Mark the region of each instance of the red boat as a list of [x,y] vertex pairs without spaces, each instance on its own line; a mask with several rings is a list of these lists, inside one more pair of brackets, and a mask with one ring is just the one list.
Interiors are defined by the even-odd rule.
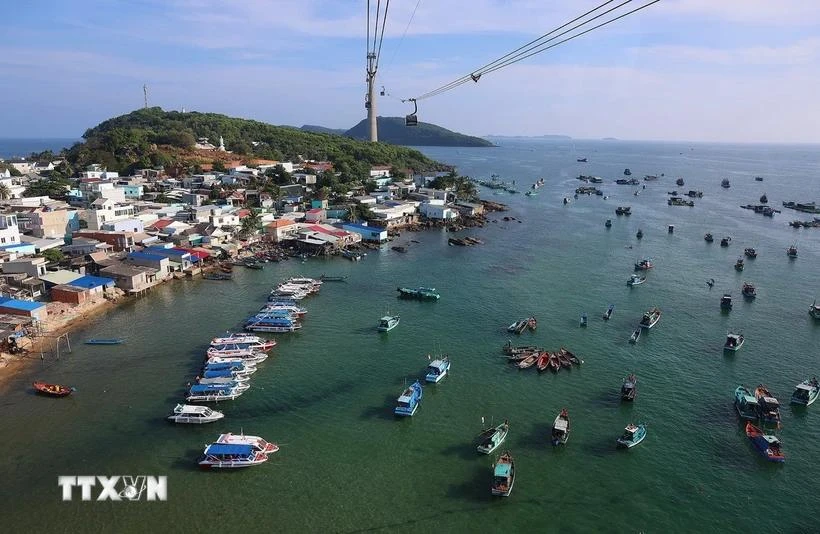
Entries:
[[73,388],[56,384],[51,384],[39,381],[34,381],[33,386],[37,392],[45,395],[57,397],[64,397],[69,395],[75,390]]
[[537,371],[541,372],[547,369],[549,365],[550,356],[548,352],[541,352],[536,362]]

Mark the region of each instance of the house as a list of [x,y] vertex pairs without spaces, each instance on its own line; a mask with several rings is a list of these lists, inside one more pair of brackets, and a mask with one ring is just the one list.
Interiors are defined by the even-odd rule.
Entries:
[[312,171],[317,174],[326,171],[333,171],[333,166],[331,162],[325,161],[318,162],[316,161],[309,161],[304,163],[303,167],[304,169]]
[[34,163],[28,162],[22,161],[24,162],[13,162],[9,164],[22,174],[27,174],[33,172],[34,167]]
[[293,219],[283,218],[274,221],[264,226],[265,233],[269,240],[277,243],[287,239],[291,239],[295,238],[297,226]]
[[28,215],[28,226],[33,236],[40,238],[61,238],[70,233],[69,220],[69,214],[68,210],[54,210],[47,207],[42,207],[33,209]]
[[485,213],[485,209],[483,204],[473,203],[462,201],[454,203],[454,207],[463,215],[468,216],[472,216],[481,215]]
[[50,292],[51,300],[57,302],[61,302],[69,304],[79,305],[91,299],[91,292],[86,288],[67,285],[56,285],[51,288]]
[[74,237],[85,237],[104,242],[112,246],[115,252],[126,251],[132,250],[135,244],[135,233],[128,231],[103,231],[81,230],[74,233]]
[[102,230],[105,223],[112,223],[116,221],[133,218],[135,213],[135,209],[133,205],[120,202],[111,199],[100,197],[92,202],[90,209],[86,211],[88,225],[88,229],[93,230]]
[[100,270],[101,273],[115,280],[117,287],[129,293],[138,293],[147,289],[154,285],[157,280],[157,273],[155,269],[121,263],[115,263]]
[[302,173],[296,173],[291,176],[295,182],[299,184],[310,185],[315,185],[317,181],[317,177],[316,174]]
[[124,199],[132,199],[137,200],[141,199],[144,193],[144,186],[141,184],[118,184],[115,188],[123,191]]
[[381,243],[386,242],[388,238],[387,230],[381,227],[375,226],[368,226],[364,224],[348,223],[344,223],[339,226],[344,230],[361,235],[362,241]]
[[81,178],[78,189],[79,193],[79,200],[85,203],[91,203],[100,198],[107,198],[117,202],[125,202],[125,190],[117,187],[113,181],[105,181],[98,177]]
[[458,211],[453,208],[446,205],[443,200],[432,199],[421,204],[419,208],[421,215],[430,219],[443,220],[449,220],[457,218],[459,215]]
[[352,232],[326,224],[309,224],[300,224],[297,233],[300,236],[310,236],[327,242],[337,247],[345,247],[349,245],[361,242],[363,237],[360,234]]
[[380,178],[378,177],[391,178],[391,166],[387,165],[381,165],[377,166],[371,166],[369,176],[372,178]]
[[20,232],[16,214],[8,213],[0,213],[0,248],[4,245],[13,245],[21,243],[20,236]]
[[156,280],[163,280],[169,276],[172,272],[169,257],[163,255],[146,252],[130,252],[124,261],[129,264],[142,267],[148,267],[156,270]]
[[44,257],[34,257],[32,258],[25,258],[6,262],[1,264],[2,268],[4,274],[13,273],[23,273],[29,276],[38,278],[46,273],[46,265],[48,262]]
[[47,314],[46,304],[41,302],[34,302],[5,297],[0,297],[0,313],[29,317],[39,321],[45,320]]
[[325,210],[321,208],[317,208],[309,210],[305,213],[305,222],[311,223],[322,222],[325,218]]
[[124,219],[107,222],[101,226],[101,230],[110,231],[130,231],[136,233],[142,233],[144,230],[143,221],[137,218],[127,218],[129,219]]
[[199,260],[186,251],[174,249],[170,247],[152,246],[144,249],[143,252],[163,256],[169,259],[169,267],[175,271],[184,271],[188,270],[193,266],[193,262]]
[[363,196],[353,197],[352,201],[353,200],[360,204],[374,206],[377,204],[377,200],[375,197],[368,195]]
[[109,252],[113,250],[113,246],[95,239],[82,237],[72,237],[68,243],[61,248],[61,251],[65,254],[72,257],[78,257],[100,252]]
[[115,286],[115,281],[113,278],[85,275],[67,284],[75,287],[79,287],[87,289],[90,296],[102,295],[106,290],[111,289]]
[[52,272],[47,272],[39,277],[45,284],[46,289],[47,288],[58,285],[68,284],[84,276],[78,273],[62,269]]

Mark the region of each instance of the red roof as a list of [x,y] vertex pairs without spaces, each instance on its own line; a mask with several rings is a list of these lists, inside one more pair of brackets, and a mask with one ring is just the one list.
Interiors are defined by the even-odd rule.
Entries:
[[169,225],[175,221],[169,218],[162,218],[164,219],[159,219],[147,227],[147,228],[151,229],[152,228],[157,230],[161,230]]
[[239,209],[241,210],[237,210],[236,214],[240,219],[245,217],[251,214],[251,210],[247,209]]
[[282,218],[273,221],[269,224],[265,226],[270,227],[277,228],[295,225],[295,220]]
[[210,254],[204,251],[198,249],[178,247],[174,247],[173,250],[181,251],[189,253],[194,256],[201,260],[206,258],[210,256]]
[[324,210],[321,208],[315,208],[307,211],[306,213],[311,214],[319,214]]
[[327,228],[319,225],[312,225],[307,228],[318,233],[321,233],[338,237],[343,237],[349,234],[349,232],[342,230],[337,229],[333,230]]

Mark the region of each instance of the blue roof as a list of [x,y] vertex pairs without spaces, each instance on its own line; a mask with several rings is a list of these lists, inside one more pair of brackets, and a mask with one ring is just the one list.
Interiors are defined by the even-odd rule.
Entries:
[[154,247],[147,247],[144,251],[157,254],[164,256],[182,256],[190,253],[189,252],[172,248]]
[[7,297],[0,297],[0,306],[8,308],[26,311],[32,311],[40,308],[46,305],[40,302],[35,302],[19,300]]
[[143,252],[131,252],[128,256],[129,258],[142,259],[152,261],[160,261],[168,258],[162,255]]
[[224,377],[228,378],[233,377],[233,372],[231,369],[227,368],[228,369],[210,370],[208,369],[204,370],[203,375],[204,378],[217,378]]
[[494,471],[494,475],[500,477],[507,477],[510,475],[511,465],[507,463],[498,463],[495,467]]
[[214,443],[207,446],[205,453],[208,454],[246,455],[253,453],[253,446],[244,444],[232,444]]
[[73,281],[68,285],[90,289],[102,286],[114,285],[115,280],[110,278],[86,275]]
[[359,230],[369,232],[373,232],[377,233],[386,232],[386,229],[379,227],[370,226],[366,226],[361,224],[349,223],[345,223],[342,228],[351,228],[355,230]]

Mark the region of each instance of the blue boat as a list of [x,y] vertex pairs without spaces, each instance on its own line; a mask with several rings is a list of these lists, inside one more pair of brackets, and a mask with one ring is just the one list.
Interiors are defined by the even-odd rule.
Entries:
[[427,367],[427,373],[425,379],[428,382],[437,383],[443,379],[448,374],[450,367],[450,361],[448,356],[444,356],[443,358],[432,360]]
[[646,425],[642,423],[637,425],[633,424],[629,424],[625,429],[624,433],[617,441],[618,446],[622,448],[631,448],[642,442],[646,436]]
[[403,391],[403,392],[397,400],[397,404],[394,410],[394,414],[400,416],[413,416],[419,406],[423,393],[422,386],[418,380],[417,380]]
[[226,369],[224,370],[204,370],[201,374],[201,378],[230,378],[235,379],[238,381],[247,380],[249,373],[239,370],[234,370]]
[[203,371],[221,371],[223,370],[250,373],[254,372],[256,369],[255,365],[251,365],[248,363],[238,361],[235,362],[208,363],[203,367]]
[[736,388],[735,395],[734,404],[740,418],[744,420],[755,421],[758,419],[758,414],[759,406],[756,397],[745,387],[741,385]]
[[85,344],[94,345],[114,345],[121,344],[125,341],[120,338],[111,338],[109,339],[90,339],[85,342]]
[[253,445],[247,444],[238,444],[214,443],[207,446],[203,454],[197,461],[200,467],[205,468],[240,468],[252,466],[260,464],[268,460],[267,454],[255,450]]
[[782,444],[776,436],[765,433],[761,428],[754,425],[747,421],[745,431],[747,435],[761,456],[772,462],[781,463],[785,462],[785,457],[782,451]]

